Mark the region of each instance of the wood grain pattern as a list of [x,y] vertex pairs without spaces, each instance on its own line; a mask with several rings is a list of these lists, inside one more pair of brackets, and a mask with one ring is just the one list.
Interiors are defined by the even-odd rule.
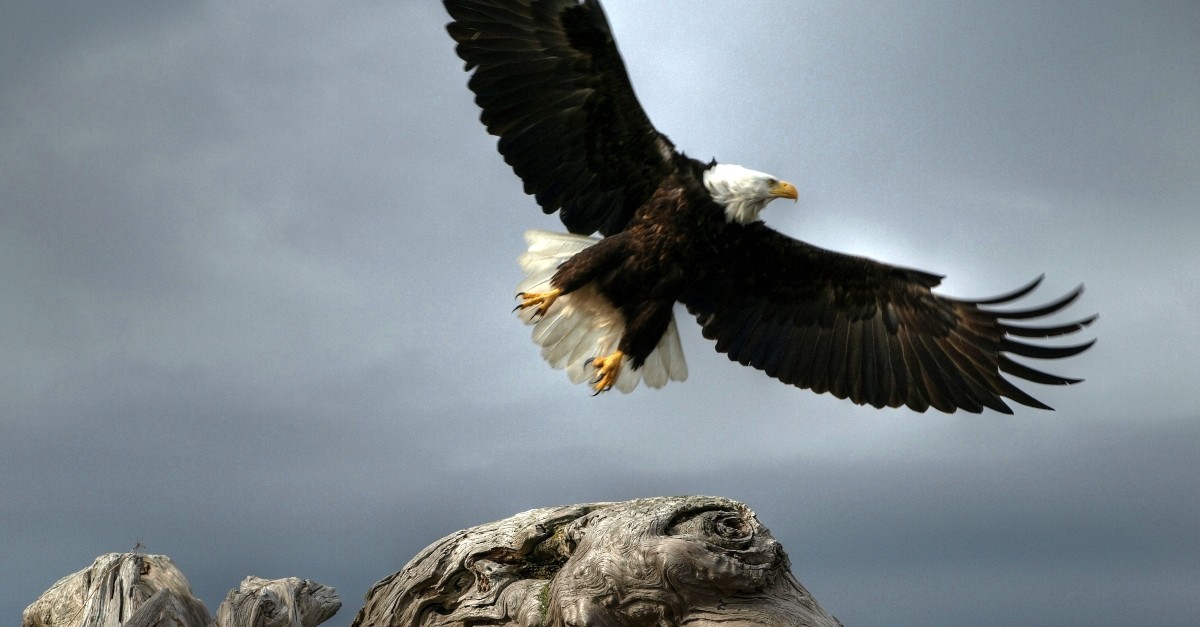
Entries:
[[375,584],[354,623],[355,627],[686,627],[839,627],[840,623],[820,607],[791,573],[787,554],[746,505],[725,498],[693,496],[643,499],[618,503],[598,503],[539,509],[449,535],[427,547],[398,572]]

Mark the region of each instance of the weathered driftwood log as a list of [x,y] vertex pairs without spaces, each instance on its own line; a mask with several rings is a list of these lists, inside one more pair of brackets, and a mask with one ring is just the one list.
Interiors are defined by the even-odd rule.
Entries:
[[203,603],[192,595],[188,581],[167,556],[135,553],[111,553],[97,558],[91,566],[59,580],[24,611],[22,627],[314,627],[332,616],[341,606],[335,589],[311,581],[292,578],[273,580],[248,577],[238,590],[231,590],[220,607],[216,621],[210,624],[209,614]]
[[188,581],[167,556],[135,553],[110,553],[97,558],[91,566],[59,580],[24,611],[22,627],[207,627],[209,616],[204,604],[192,595]]
[[312,581],[293,578],[269,580],[251,576],[244,579],[238,590],[231,590],[218,609],[214,627],[315,627],[334,615],[342,605],[335,589]]
[[354,627],[718,627],[837,627],[841,623],[824,611],[792,575],[786,553],[744,504],[715,497],[674,497],[540,509],[452,534],[427,547],[398,572],[374,585],[354,622]]

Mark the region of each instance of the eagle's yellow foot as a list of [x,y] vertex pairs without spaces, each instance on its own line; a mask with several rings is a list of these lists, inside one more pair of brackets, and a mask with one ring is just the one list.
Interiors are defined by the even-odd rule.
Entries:
[[590,382],[594,391],[595,396],[612,388],[619,376],[624,355],[622,351],[618,350],[609,355],[589,360],[589,364],[595,371],[595,375]]
[[555,288],[546,292],[521,292],[517,294],[517,297],[522,299],[514,310],[523,310],[535,306],[537,307],[534,317],[541,317],[545,315],[553,303],[562,293],[560,289]]

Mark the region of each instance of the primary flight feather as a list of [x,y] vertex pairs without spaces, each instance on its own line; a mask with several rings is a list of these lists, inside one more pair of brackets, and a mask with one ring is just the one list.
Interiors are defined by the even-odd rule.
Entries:
[[1005,398],[1027,406],[1050,409],[1002,376],[1056,386],[1080,381],[1042,372],[1011,359],[1009,355],[1051,360],[1078,354],[1092,345],[1048,346],[1020,341],[1066,335],[1090,325],[1095,316],[1067,324],[1029,325],[1032,321],[1058,312],[1079,297],[1081,287],[1045,306],[1016,310],[997,309],[1030,293],[1041,279],[1004,296],[970,302],[933,293],[941,276],[818,248],[771,230],[758,219],[761,212],[775,198],[798,199],[795,185],[741,166],[690,159],[653,127],[637,100],[598,0],[443,0],[453,20],[447,27],[471,76],[469,82],[488,132],[499,137],[498,149],[546,213],[556,212],[571,234],[529,231],[529,250],[520,258],[527,276],[518,288],[518,314],[530,325],[544,357],[578,383],[588,382],[597,394],[615,387],[628,393],[641,381],[654,388],[687,377],[687,371],[673,317],[674,303],[682,302],[722,353],[788,384],[874,406],[980,412],[984,407],[1011,414]]

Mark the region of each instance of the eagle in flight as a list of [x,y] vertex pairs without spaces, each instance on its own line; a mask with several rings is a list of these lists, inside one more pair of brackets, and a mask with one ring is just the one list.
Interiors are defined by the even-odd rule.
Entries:
[[569,234],[530,230],[521,263],[527,275],[518,288],[516,313],[529,324],[546,360],[598,393],[614,388],[629,393],[642,381],[655,388],[688,376],[672,311],[681,302],[720,352],[783,382],[878,408],[906,406],[913,410],[1013,412],[1003,399],[1050,410],[1002,375],[1042,384],[1063,385],[1081,381],[1038,371],[1009,357],[1058,359],[1084,352],[1095,341],[1069,346],[1036,345],[1017,339],[1061,336],[1085,328],[1096,316],[1065,324],[1029,324],[1066,307],[1080,295],[1082,286],[1048,304],[1026,309],[997,309],[1031,293],[1041,279],[1007,294],[984,300],[961,300],[934,293],[939,275],[825,250],[765,227],[759,214],[775,198],[798,199],[797,187],[776,177],[739,166],[688,158],[652,125],[637,99],[598,0],[443,0],[453,20],[447,27],[466,66],[486,130],[499,138],[497,148],[547,215],[557,211]]

